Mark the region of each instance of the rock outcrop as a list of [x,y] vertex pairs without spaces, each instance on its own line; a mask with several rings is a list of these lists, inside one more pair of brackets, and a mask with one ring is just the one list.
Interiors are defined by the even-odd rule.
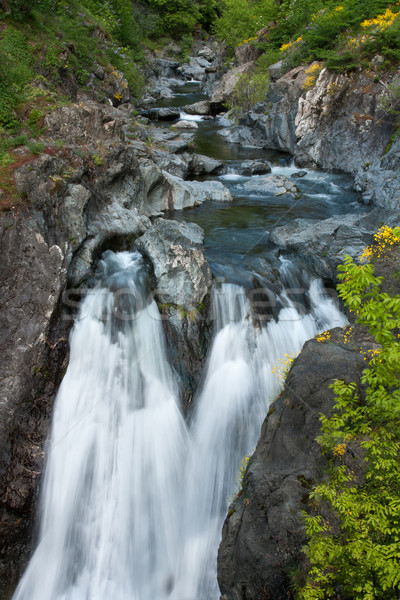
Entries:
[[185,410],[189,407],[195,390],[199,382],[205,361],[209,334],[208,309],[211,286],[211,272],[204,254],[202,229],[198,225],[157,219],[152,227],[136,241],[136,245],[149,259],[153,267],[154,274],[153,293],[160,306],[164,326],[167,336],[167,344],[172,364],[180,377]]
[[[265,101],[259,103],[243,116],[238,125],[220,131],[231,142],[248,146],[279,150],[291,153],[299,166],[317,166],[327,169],[339,169],[356,176],[356,189],[364,194],[364,202],[388,208],[397,208],[400,204],[400,192],[398,134],[396,139],[396,115],[388,107],[388,87],[395,76],[390,72],[383,75],[379,82],[374,74],[364,71],[344,75],[330,73],[318,63],[312,63],[316,68],[317,77],[308,74],[308,67],[300,66],[282,75],[283,65],[278,63],[270,67],[271,82]],[[236,70],[232,69],[225,76],[225,81],[235,81]],[[220,94],[217,99],[223,102],[223,87],[214,94]],[[391,150],[384,154],[395,137]],[[247,71],[251,71],[251,63],[245,65]]]
[[295,253],[306,260],[310,265],[313,272],[331,286],[336,284],[336,278],[337,266],[343,262],[345,255],[349,255],[355,259],[361,255],[365,247],[373,242],[373,235],[382,223],[392,227],[398,225],[400,221],[400,213],[387,210],[375,209],[366,215],[350,214],[343,216],[337,216],[321,221],[315,221],[304,219],[297,219],[287,225],[274,228],[270,234],[270,241],[279,246],[282,250]]

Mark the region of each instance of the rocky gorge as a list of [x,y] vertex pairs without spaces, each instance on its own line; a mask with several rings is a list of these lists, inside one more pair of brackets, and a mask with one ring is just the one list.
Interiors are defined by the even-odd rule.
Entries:
[[[381,222],[396,225],[399,221],[400,184],[399,171],[400,153],[398,136],[385,154],[395,130],[395,119],[380,106],[386,88],[364,73],[336,77],[322,69],[312,90],[303,90],[306,75],[303,67],[284,73],[280,64],[270,68],[271,83],[265,100],[243,116],[239,124],[220,127],[218,135],[231,144],[252,147],[252,157],[241,161],[238,190],[228,186],[230,165],[225,160],[198,153],[195,147],[196,117],[210,119],[227,102],[237,72],[228,72],[220,83],[221,68],[216,45],[201,43],[186,64],[165,58],[154,60],[147,96],[140,114],[126,101],[115,107],[81,96],[73,105],[60,108],[45,116],[45,151],[37,158],[21,155],[21,165],[14,171],[15,188],[23,203],[10,206],[1,216],[1,260],[3,328],[1,339],[2,378],[0,479],[2,483],[0,569],[4,600],[19,578],[31,552],[31,542],[54,399],[69,362],[68,335],[81,300],[95,284],[97,263],[104,251],[138,248],[150,267],[150,284],[162,315],[170,362],[179,378],[181,406],[189,415],[203,374],[212,335],[210,306],[212,281],[221,274],[207,255],[202,228],[185,215],[212,203],[221,210],[233,203],[236,192],[256,196],[261,192],[288,203],[289,211],[307,196],[299,179],[291,177],[302,168],[338,169],[354,176],[355,190],[372,211],[362,207],[325,219],[293,219],[287,224],[274,223],[268,232],[268,243],[273,249],[268,265],[249,267],[245,285],[280,290],[279,260],[293,254],[328,285],[336,284],[336,268],[346,254],[357,257]],[[316,413],[328,412],[333,398],[328,386],[334,378],[359,379],[361,364],[357,349],[345,347],[339,330],[332,345],[317,345],[315,340],[308,341],[290,373],[285,391],[271,407],[244,480],[243,493],[229,510],[219,554],[218,578],[222,596],[229,600],[288,597],[288,570],[300,561],[300,549],[305,539],[299,514],[306,504],[307,489],[323,466],[315,441],[319,425]],[[179,107],[167,106],[183,83],[195,79],[211,97]],[[271,166],[265,156],[253,158],[263,149],[289,153],[297,164],[287,175]],[[252,69],[247,62],[237,69]],[[187,123],[180,129],[178,119]]]

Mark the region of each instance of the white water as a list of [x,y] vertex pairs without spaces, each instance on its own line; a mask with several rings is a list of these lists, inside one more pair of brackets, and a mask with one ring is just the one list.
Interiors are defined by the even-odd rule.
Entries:
[[72,334],[70,364],[56,401],[43,494],[39,545],[15,594],[14,600],[214,600],[219,597],[216,579],[216,557],[222,524],[229,501],[234,492],[241,459],[254,449],[270,400],[279,392],[280,384],[272,370],[286,353],[298,353],[306,339],[327,328],[343,324],[344,320],[318,281],[312,282],[308,294],[312,311],[304,317],[285,296],[279,319],[261,330],[254,326],[244,289],[225,283],[214,295],[216,336],[211,349],[202,389],[190,424],[186,425],[178,408],[177,385],[167,361],[161,323],[155,302],[146,300],[142,260],[137,253],[107,254],[104,284],[87,297]]

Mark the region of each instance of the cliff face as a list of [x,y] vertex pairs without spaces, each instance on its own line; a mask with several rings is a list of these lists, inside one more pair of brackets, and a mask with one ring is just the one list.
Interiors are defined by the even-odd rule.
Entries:
[[332,74],[317,63],[313,63],[316,75],[310,83],[309,67],[300,66],[282,75],[283,68],[280,63],[269,68],[271,82],[265,101],[258,103],[251,111],[244,115],[239,124],[224,132],[227,138],[237,143],[284,151],[292,154],[299,166],[317,166],[327,169],[339,169],[356,176],[356,189],[364,194],[364,202],[392,209],[400,207],[400,178],[399,174],[400,158],[398,139],[387,152],[396,135],[398,115],[393,109],[393,98],[389,86],[397,81],[395,73],[382,74],[378,77],[374,73],[365,71],[347,74]]

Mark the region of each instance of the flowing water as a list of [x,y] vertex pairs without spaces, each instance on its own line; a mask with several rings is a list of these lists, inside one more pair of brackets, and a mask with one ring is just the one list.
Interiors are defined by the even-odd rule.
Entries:
[[[161,318],[148,288],[146,266],[138,252],[105,253],[101,262],[101,280],[83,302],[72,333],[70,364],[56,400],[42,495],[38,545],[13,600],[217,600],[216,559],[222,524],[230,500],[239,487],[238,475],[242,458],[254,450],[270,401],[278,394],[287,364],[285,357],[297,355],[305,341],[320,331],[345,324],[345,319],[321,284],[301,265],[275,255],[265,231],[277,221],[272,206],[279,212],[280,199],[237,197],[232,205],[207,204],[183,214],[184,219],[196,221],[205,227],[207,252],[215,273],[226,282],[216,282],[213,293],[214,336],[201,388],[197,395],[194,412],[187,422],[180,413],[177,378],[168,363]],[[255,274],[261,277],[271,261],[285,286],[276,292],[277,314],[261,325],[254,317],[245,289],[233,281],[244,278],[248,287]],[[308,192],[330,196],[319,204],[342,213],[354,200],[345,177],[311,171],[303,185],[305,190],[311,178],[320,182]],[[233,189],[236,184],[235,158],[229,158],[231,171],[224,179]],[[278,157],[274,169],[292,169]],[[302,286],[300,297],[292,292]]]

